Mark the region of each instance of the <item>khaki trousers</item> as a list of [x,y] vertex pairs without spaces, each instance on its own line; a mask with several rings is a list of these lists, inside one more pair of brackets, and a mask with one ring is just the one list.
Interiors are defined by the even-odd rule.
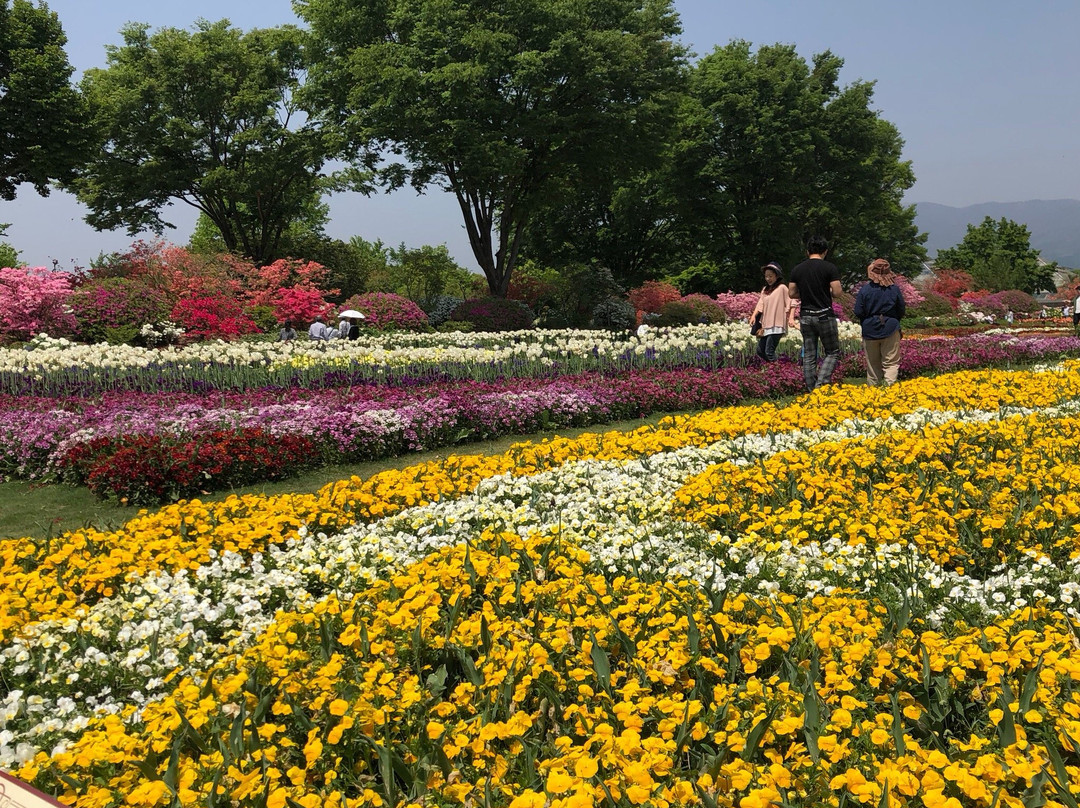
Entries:
[[899,329],[888,337],[878,340],[871,340],[863,339],[863,345],[867,363],[867,385],[874,386],[881,384],[890,385],[897,381],[899,368],[901,335]]

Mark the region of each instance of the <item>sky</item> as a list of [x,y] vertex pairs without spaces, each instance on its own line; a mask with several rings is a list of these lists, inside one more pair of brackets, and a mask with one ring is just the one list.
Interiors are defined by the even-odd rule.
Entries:
[[[840,82],[875,80],[874,108],[899,128],[917,179],[905,201],[959,205],[1080,197],[1080,51],[1074,44],[1080,25],[1080,4],[1073,0],[903,0],[673,0],[683,24],[683,42],[699,57],[736,38],[756,44],[792,43],[804,58],[828,49],[845,60]],[[105,64],[105,45],[120,43],[119,29],[129,21],[188,28],[198,19],[226,19],[243,29],[297,22],[290,0],[48,0],[68,34],[68,56],[77,73]],[[476,268],[454,197],[435,189],[422,196],[407,188],[389,195],[340,194],[330,197],[329,236],[348,239],[352,234],[394,245],[445,244],[461,265]],[[10,223],[6,238],[30,265],[85,266],[98,254],[126,249],[133,240],[124,230],[98,233],[82,221],[86,211],[71,195],[55,190],[45,199],[25,185],[14,202],[0,201],[0,222]],[[165,236],[176,243],[186,244],[195,220],[194,211],[179,202],[164,217],[177,226]]]

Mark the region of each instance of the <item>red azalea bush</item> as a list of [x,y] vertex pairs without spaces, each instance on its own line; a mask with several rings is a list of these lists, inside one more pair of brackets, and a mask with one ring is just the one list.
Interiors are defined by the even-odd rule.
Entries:
[[556,284],[548,280],[519,272],[515,272],[511,278],[506,297],[511,300],[523,302],[533,311],[540,311],[542,302],[551,298],[556,294],[557,290]]
[[334,307],[325,300],[323,293],[317,289],[298,286],[277,289],[272,297],[270,305],[277,322],[310,323],[318,316],[333,318]]
[[492,332],[525,330],[532,328],[534,318],[532,312],[522,302],[492,297],[468,299],[457,306],[450,317],[450,321],[471,323],[475,331]]
[[43,267],[0,268],[0,340],[8,339],[27,340],[42,331],[54,336],[72,335],[77,325],[69,303],[73,290],[73,277],[68,273]]
[[647,314],[660,312],[666,304],[680,301],[682,296],[678,289],[672,284],[659,281],[646,281],[645,283],[629,292],[628,297],[637,311]]
[[238,301],[230,296],[193,296],[180,299],[173,307],[169,319],[185,329],[185,336],[190,339],[232,339],[245,334],[257,333],[260,329],[243,311]]
[[196,296],[208,294],[238,296],[247,284],[247,278],[257,271],[248,260],[226,253],[210,256],[196,255],[181,247],[160,242],[147,242],[139,241],[127,252],[114,255],[89,270],[85,275],[90,280],[108,277],[140,278],[167,292],[175,299],[185,296]]
[[99,438],[75,447],[61,460],[59,466],[63,477],[77,483],[84,482],[97,497],[134,505],[153,505],[195,496],[201,493],[289,477],[319,461],[318,445],[310,437],[291,435],[276,436],[260,427],[235,431],[214,431],[194,439],[178,436],[146,435],[119,439]]
[[351,297],[342,304],[342,310],[354,309],[364,314],[365,319],[360,322],[363,326],[382,331],[402,330],[409,331],[422,331],[429,328],[428,316],[416,303],[402,296],[391,293],[377,292],[370,292]]
[[117,336],[126,331],[137,330],[144,324],[155,324],[167,319],[174,303],[169,293],[143,277],[127,277],[109,276],[90,280],[82,284],[74,293],[71,299],[78,323],[77,333],[80,339],[89,343],[127,341]]
[[975,285],[972,276],[963,270],[951,269],[934,270],[935,277],[930,286],[930,290],[938,294],[954,299],[958,299],[966,292],[972,291]]
[[265,307],[272,310],[277,321],[311,322],[318,316],[331,317],[334,309],[325,299],[338,293],[338,289],[326,288],[330,270],[317,262],[292,259],[279,259],[271,264],[258,268],[249,265],[238,270],[245,288],[244,299],[249,310]]

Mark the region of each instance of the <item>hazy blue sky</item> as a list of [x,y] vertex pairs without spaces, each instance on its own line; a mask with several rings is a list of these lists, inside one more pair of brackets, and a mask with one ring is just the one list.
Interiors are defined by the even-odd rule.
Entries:
[[[828,48],[846,61],[841,81],[876,80],[875,107],[901,131],[918,180],[906,199],[960,206],[982,202],[1080,197],[1080,54],[1074,42],[1080,29],[1080,4],[1073,0],[1039,0],[1035,4],[1006,0],[918,0],[885,3],[874,0],[674,0],[684,26],[683,40],[700,56],[735,38],[756,43],[793,42],[805,58]],[[199,17],[215,20],[225,17],[241,28],[269,26],[296,20],[289,0],[94,0],[48,0],[69,35],[68,54],[77,71],[104,64],[104,45],[119,42],[118,30],[127,21],[188,28]],[[346,238],[355,234],[393,244],[446,244],[461,264],[475,266],[453,197],[434,190],[423,197],[404,191],[388,196],[343,195],[331,198],[331,235]],[[84,212],[71,196],[55,192],[45,200],[26,188],[13,203],[0,201],[0,222],[12,222],[7,237],[30,264],[86,265],[97,253],[125,248],[132,241],[123,231],[96,233],[81,220]],[[182,204],[174,207],[172,240],[185,243],[195,216]]]

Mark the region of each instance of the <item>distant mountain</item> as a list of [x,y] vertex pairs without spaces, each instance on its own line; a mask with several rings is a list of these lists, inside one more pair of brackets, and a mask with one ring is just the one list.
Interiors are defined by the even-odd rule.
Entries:
[[963,207],[952,207],[934,203],[916,203],[916,224],[920,231],[929,234],[926,248],[932,258],[938,250],[954,246],[962,240],[969,224],[979,225],[987,215],[996,220],[1006,218],[1026,225],[1031,235],[1032,246],[1040,251],[1041,257],[1048,261],[1056,261],[1063,267],[1080,268],[1080,200],[1062,199],[1004,203],[992,202]]

